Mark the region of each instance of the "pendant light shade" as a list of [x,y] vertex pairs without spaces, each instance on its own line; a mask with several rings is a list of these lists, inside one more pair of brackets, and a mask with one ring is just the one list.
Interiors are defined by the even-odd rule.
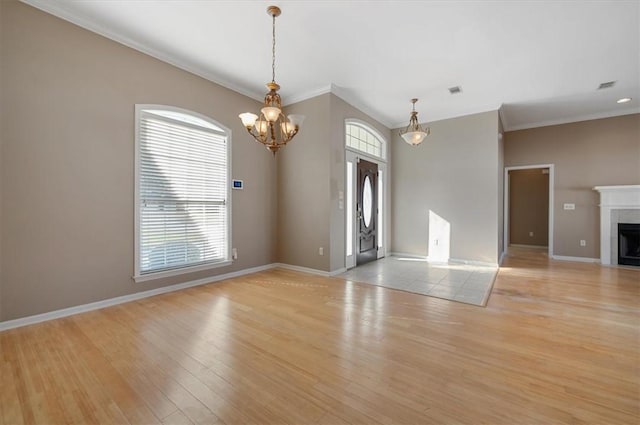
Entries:
[[426,137],[430,134],[430,127],[423,128],[418,122],[417,114],[418,114],[415,110],[415,105],[418,100],[419,99],[415,98],[411,100],[413,105],[413,109],[410,116],[410,121],[408,126],[398,134],[403,138],[405,142],[413,146],[416,146],[422,143]]

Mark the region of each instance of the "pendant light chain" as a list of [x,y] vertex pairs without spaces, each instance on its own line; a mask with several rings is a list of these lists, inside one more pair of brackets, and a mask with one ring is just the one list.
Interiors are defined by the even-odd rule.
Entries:
[[275,13],[272,17],[272,82],[276,83],[275,82],[275,55],[276,43],[275,22],[276,18]]

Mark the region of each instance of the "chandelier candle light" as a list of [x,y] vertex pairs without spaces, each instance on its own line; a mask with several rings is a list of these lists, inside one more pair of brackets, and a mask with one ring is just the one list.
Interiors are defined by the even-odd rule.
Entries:
[[424,129],[419,125],[417,117],[417,113],[415,109],[415,103],[419,100],[415,98],[411,100],[413,105],[413,109],[411,113],[409,125],[405,129],[400,131],[400,136],[409,144],[415,146],[420,144],[430,133],[430,128],[428,127]]
[[255,114],[248,112],[240,114],[239,116],[248,132],[253,136],[255,140],[262,144],[275,155],[278,150],[289,142],[298,132],[305,117],[301,115],[292,114],[285,118],[282,112],[281,98],[277,91],[281,88],[275,81],[275,18],[281,14],[280,8],[273,6],[269,6],[266,11],[272,18],[272,81],[266,84],[269,90],[264,99],[264,105],[259,116]]

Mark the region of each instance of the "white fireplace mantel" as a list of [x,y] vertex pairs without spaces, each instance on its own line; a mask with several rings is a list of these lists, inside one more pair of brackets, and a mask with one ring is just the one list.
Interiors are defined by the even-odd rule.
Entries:
[[[617,239],[617,234],[612,236],[611,225],[611,210],[636,209],[640,209],[640,185],[625,185],[623,186],[597,186],[592,188],[600,193],[600,241],[601,263],[605,265],[612,265],[611,251],[612,243],[612,239]],[[617,263],[617,260],[612,263]]]

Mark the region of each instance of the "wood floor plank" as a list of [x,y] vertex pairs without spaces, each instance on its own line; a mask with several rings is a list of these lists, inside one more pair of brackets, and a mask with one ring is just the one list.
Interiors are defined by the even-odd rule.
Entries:
[[553,261],[538,250],[512,248],[497,276],[491,296],[485,308],[332,278],[275,269],[53,321],[0,333],[0,424],[42,423],[283,424],[511,424],[515,423],[632,424],[640,423],[640,270]]
[[162,421],[163,425],[194,425],[194,423],[183,413],[179,410],[177,410],[170,415],[166,417]]

